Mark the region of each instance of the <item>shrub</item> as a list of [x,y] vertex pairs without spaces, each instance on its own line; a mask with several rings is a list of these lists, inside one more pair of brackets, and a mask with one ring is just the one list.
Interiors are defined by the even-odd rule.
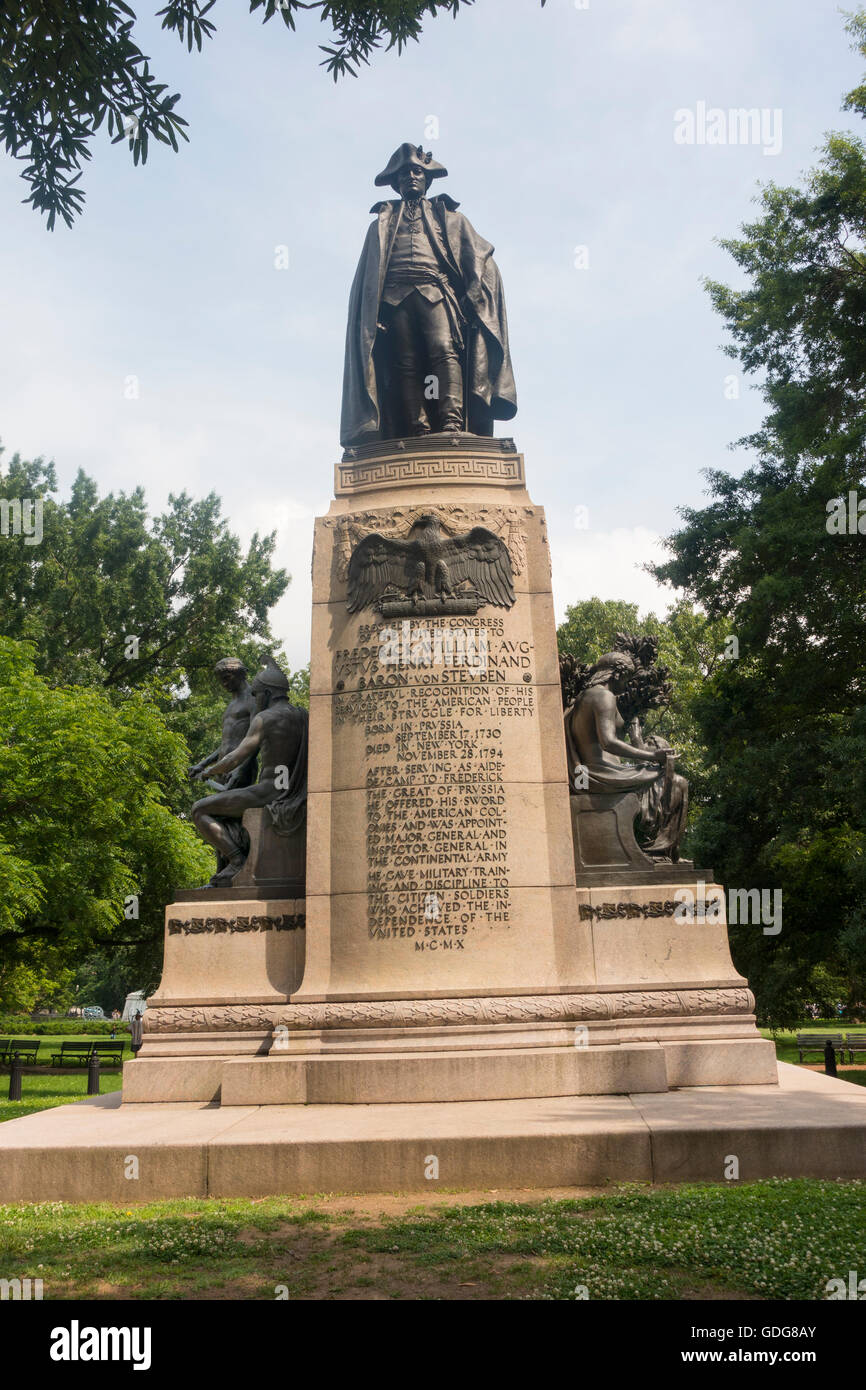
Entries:
[[118,1035],[130,1033],[130,1025],[126,1022],[107,1020],[59,1019],[47,1019],[35,1020],[26,1015],[0,1015],[0,1036],[110,1036],[112,1028],[116,1028]]

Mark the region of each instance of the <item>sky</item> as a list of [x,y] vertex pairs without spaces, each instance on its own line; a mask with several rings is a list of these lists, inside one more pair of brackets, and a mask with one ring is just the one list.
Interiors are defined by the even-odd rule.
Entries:
[[[595,594],[663,612],[673,599],[641,567],[665,556],[660,541],[676,527],[678,508],[704,505],[708,467],[741,472],[749,455],[728,448],[762,419],[761,398],[722,349],[726,333],[702,285],[703,277],[742,284],[730,255],[716,243],[755,216],[760,184],[800,182],[828,130],[860,127],[839,105],[862,74],[834,0],[547,0],[477,0],[472,9],[426,21],[420,45],[376,55],[358,78],[333,82],[319,64],[331,31],[308,13],[292,35],[278,19],[265,25],[241,3],[219,0],[210,14],[219,30],[198,55],[158,28],[158,0],[139,1],[137,39],[189,122],[190,144],[155,148],[143,169],[101,132],[84,173],[85,211],[72,227],[49,232],[27,204],[17,165],[0,152],[0,436],[8,454],[54,459],[63,494],[81,467],[107,492],[143,486],[156,513],[171,492],[219,493],[232,528],[246,541],[254,531],[277,531],[276,558],[293,580],[272,616],[274,632],[294,669],[309,662],[312,519],[328,510],[336,464],[347,297],[377,191],[372,181],[400,142],[422,143],[450,172],[435,188],[451,193],[480,234],[493,243],[504,283],[518,400],[518,417],[499,427],[524,452],[529,493],[548,513],[556,610]],[[719,144],[717,110],[763,111],[763,132]]]

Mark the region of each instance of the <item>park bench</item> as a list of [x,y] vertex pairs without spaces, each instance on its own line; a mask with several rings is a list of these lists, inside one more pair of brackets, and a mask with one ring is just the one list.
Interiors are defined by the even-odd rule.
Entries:
[[851,1064],[855,1059],[855,1053],[866,1054],[866,1032],[848,1032],[846,1035],[846,1044]]
[[11,1039],[3,1045],[4,1050],[0,1056],[0,1060],[5,1065],[11,1065],[16,1053],[20,1056],[22,1062],[28,1065],[35,1065],[40,1044],[39,1040]]
[[88,1042],[73,1041],[61,1043],[59,1052],[52,1054],[51,1061],[53,1066],[73,1065],[80,1067],[86,1066],[89,1060],[92,1044]]
[[843,1057],[846,1045],[843,1033],[801,1033],[796,1035],[796,1044],[798,1051],[798,1059],[802,1063],[804,1052],[817,1052],[823,1055],[826,1043],[830,1042],[836,1052],[842,1053]]
[[122,1065],[123,1041],[84,1042],[75,1041],[61,1043],[60,1050],[52,1055],[52,1065],[57,1066],[71,1065],[86,1068],[94,1054],[99,1057],[100,1065],[118,1066]]

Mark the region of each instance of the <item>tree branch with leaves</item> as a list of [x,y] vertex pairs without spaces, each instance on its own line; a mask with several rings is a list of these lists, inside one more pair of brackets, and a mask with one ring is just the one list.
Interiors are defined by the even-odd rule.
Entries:
[[[53,229],[58,215],[69,227],[84,206],[85,194],[80,182],[94,137],[104,125],[113,143],[127,142],[135,164],[146,163],[152,141],[179,150],[178,140],[188,141],[187,122],[176,109],[181,97],[157,79],[135,38],[137,15],[123,0],[5,0],[0,9],[0,139],[9,155],[23,163],[22,177],[31,190],[25,200],[47,216],[47,229]],[[335,81],[345,75],[355,76],[381,46],[401,53],[409,42],[420,41],[423,19],[445,12],[454,17],[474,0],[250,0],[250,14],[259,14],[264,24],[279,15],[288,31],[295,31],[298,14],[312,11],[333,30],[333,43],[320,45],[323,66]],[[214,0],[171,0],[157,12],[164,30],[175,33],[191,53],[215,35]]]

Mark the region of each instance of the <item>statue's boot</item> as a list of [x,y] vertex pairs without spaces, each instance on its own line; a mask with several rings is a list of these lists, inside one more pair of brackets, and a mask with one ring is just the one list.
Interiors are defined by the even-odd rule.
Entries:
[[403,407],[407,424],[407,434],[411,436],[421,436],[431,432],[431,427],[427,416],[423,393],[419,386],[417,374],[407,374],[402,377],[403,397]]
[[444,432],[461,432],[465,429],[462,372],[460,361],[456,356],[450,354],[442,358],[435,364],[434,369],[439,378],[440,386],[439,413],[439,431]]

